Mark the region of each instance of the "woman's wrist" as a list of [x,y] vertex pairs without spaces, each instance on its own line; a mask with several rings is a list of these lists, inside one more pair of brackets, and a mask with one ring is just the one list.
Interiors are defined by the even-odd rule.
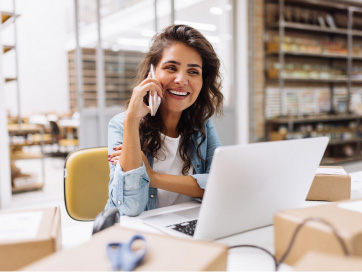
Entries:
[[130,112],[127,111],[126,116],[124,120],[124,124],[131,125],[139,126],[140,122],[142,118],[136,117]]

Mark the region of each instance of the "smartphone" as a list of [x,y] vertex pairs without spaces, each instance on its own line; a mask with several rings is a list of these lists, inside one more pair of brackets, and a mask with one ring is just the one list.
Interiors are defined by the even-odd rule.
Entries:
[[[151,92],[152,91],[149,91],[149,104],[151,111],[151,116],[155,116],[159,106],[161,102],[161,99],[156,92],[152,97]],[[150,69],[151,75],[155,80],[154,66],[151,63]]]

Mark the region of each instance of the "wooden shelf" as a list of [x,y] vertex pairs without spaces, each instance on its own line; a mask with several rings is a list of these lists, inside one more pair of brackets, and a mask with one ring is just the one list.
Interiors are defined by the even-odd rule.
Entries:
[[[104,83],[106,108],[110,105],[120,105],[125,103],[130,98],[138,66],[144,56],[144,53],[133,51],[122,51],[114,52],[110,50],[104,50]],[[96,50],[92,48],[82,48],[82,75],[83,103],[84,107],[95,107],[98,102],[97,89]],[[75,55],[75,51],[73,50],[68,52],[69,78],[69,95],[71,110],[77,110],[77,87]]]
[[[338,28],[334,29],[326,27],[322,27],[315,25],[306,24],[289,22],[283,22],[285,23],[281,25],[278,23],[270,24],[270,28],[276,29],[275,28],[283,27],[288,29],[292,29],[299,30],[316,32],[327,33],[339,34],[344,35],[348,35],[348,30],[346,29]],[[360,32],[355,32],[358,33]]]
[[[298,83],[298,82],[303,83],[303,82],[314,83],[347,83],[347,78],[345,79],[332,79],[334,78],[326,79],[307,78],[292,78],[284,77],[282,78],[284,82],[288,82],[293,83],[293,82]],[[267,81],[270,82],[279,82],[280,79],[276,78],[268,78]],[[360,80],[355,80],[352,82],[360,82]],[[362,83],[362,80],[361,81]]]
[[10,51],[16,47],[14,46],[4,45],[3,48],[3,53],[9,52]]
[[10,82],[18,80],[16,79],[18,78],[13,78],[7,77],[6,79],[5,77],[5,82]]
[[[287,56],[305,57],[322,58],[332,58],[343,59],[347,59],[348,55],[344,54],[339,54],[321,53],[311,53],[305,52],[291,51],[287,51],[283,50],[282,53]],[[279,54],[279,52],[270,52],[266,54],[269,56],[278,56]]]
[[6,12],[0,11],[1,19],[1,28],[5,27],[10,24],[18,17],[20,16],[18,15],[10,12]]
[[352,144],[358,144],[356,143],[361,142],[361,139],[350,139],[348,140],[330,140],[328,145],[332,146],[333,145],[337,145]]
[[337,165],[343,163],[353,162],[357,161],[362,160],[362,157],[358,156],[352,156],[354,157],[340,158],[323,158],[321,162],[321,165]]
[[[266,9],[271,12],[264,16],[264,28],[266,33],[256,41],[264,43],[264,54],[265,58],[263,69],[254,78],[259,79],[264,76],[264,93],[266,118],[264,119],[265,139],[286,139],[325,135],[334,140],[330,140],[322,164],[331,165],[354,161],[362,159],[362,114],[348,114],[355,110],[350,100],[353,94],[359,95],[362,82],[362,71],[359,67],[362,60],[362,54],[358,51],[361,44],[362,31],[357,29],[362,10],[360,6],[351,2],[343,3],[330,1],[308,0],[290,0],[286,1],[272,0],[266,0]],[[329,27],[330,23],[327,13],[332,17],[336,28]],[[316,23],[321,18],[327,26],[322,27]],[[294,16],[299,9],[307,15]],[[357,26],[354,30],[352,24],[346,24],[349,20]],[[345,114],[326,114],[334,112],[345,112]],[[284,21],[276,22],[277,19],[284,16]],[[261,88],[261,84],[254,80],[254,84]],[[255,56],[261,56],[261,52],[256,52]],[[280,116],[287,113],[291,116]]]
[[39,182],[38,182],[24,186],[18,187],[12,187],[12,192],[13,194],[25,192],[32,191],[41,190],[43,187],[43,183]]
[[35,159],[39,159],[43,158],[43,155],[41,154],[37,154],[21,152],[14,152],[10,154],[10,160],[24,160]]
[[344,114],[340,115],[331,115],[319,116],[299,117],[281,117],[272,119],[268,119],[266,122],[271,124],[275,124],[302,123],[310,123],[323,122],[344,121],[359,119],[362,119],[362,115],[355,115]]

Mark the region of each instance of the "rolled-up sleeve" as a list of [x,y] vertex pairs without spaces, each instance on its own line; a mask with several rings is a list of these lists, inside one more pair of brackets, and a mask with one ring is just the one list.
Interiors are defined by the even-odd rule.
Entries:
[[191,175],[197,182],[198,184],[201,189],[205,189],[206,187],[207,182],[209,174],[193,174],[195,175]]
[[[144,211],[148,200],[149,180],[144,163],[138,168],[127,172],[123,171],[119,161],[116,165],[110,164],[109,198],[106,205],[105,209],[112,207],[117,207],[121,214],[121,215],[136,216]],[[113,151],[113,148],[123,143],[123,119],[124,115],[123,113],[114,117],[109,123],[108,138],[108,152],[110,155]]]
[[[196,174],[191,175],[197,182],[201,189],[205,189],[208,180],[211,164],[213,158],[214,152],[217,147],[222,146],[219,139],[215,128],[211,121],[212,120],[208,120],[205,125],[206,138],[204,142],[200,148],[201,154],[205,161],[201,162],[201,160],[195,154],[195,158],[200,162],[196,163]],[[199,137],[196,139],[200,139]]]

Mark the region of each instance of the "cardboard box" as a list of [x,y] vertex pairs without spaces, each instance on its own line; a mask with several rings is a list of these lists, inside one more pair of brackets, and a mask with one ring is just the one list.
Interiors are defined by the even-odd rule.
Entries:
[[298,261],[296,265],[293,267],[295,271],[362,271],[362,258],[348,256],[348,257],[332,255],[313,251],[310,251]]
[[[227,263],[227,246],[213,242],[190,240],[192,239],[183,239],[166,235],[151,233],[142,233],[146,238],[148,250],[144,260],[135,270],[138,271],[172,271],[176,270],[181,271],[225,271]],[[24,270],[41,271],[59,270],[62,271],[104,271],[111,270],[110,263],[106,254],[106,245],[111,242],[126,242],[135,234],[141,233],[130,229],[122,228],[117,224],[94,235],[91,240],[79,246],[62,251],[24,268]]]
[[43,208],[24,210],[16,210],[0,211],[0,239],[0,270],[16,270],[53,253],[61,248],[61,232],[60,207]]
[[[320,166],[317,170],[321,173],[316,174],[308,194],[306,200],[332,201],[337,201],[346,200],[350,199],[351,191],[351,177],[344,171],[343,167],[339,166]],[[332,170],[336,170],[334,175]],[[342,171],[346,174],[341,174]]]
[[[328,222],[337,230],[347,249],[350,255],[362,256],[362,200],[349,201],[333,203],[305,208],[293,209],[279,212],[274,215],[274,233],[275,255],[278,260],[284,255],[295,231],[300,224],[305,220],[309,218],[320,218]],[[314,250],[330,254],[344,255],[341,245],[329,226],[320,222],[312,221],[304,225],[300,230],[296,238],[293,246],[288,256],[284,262],[289,265],[293,265],[305,254],[310,250]]]

